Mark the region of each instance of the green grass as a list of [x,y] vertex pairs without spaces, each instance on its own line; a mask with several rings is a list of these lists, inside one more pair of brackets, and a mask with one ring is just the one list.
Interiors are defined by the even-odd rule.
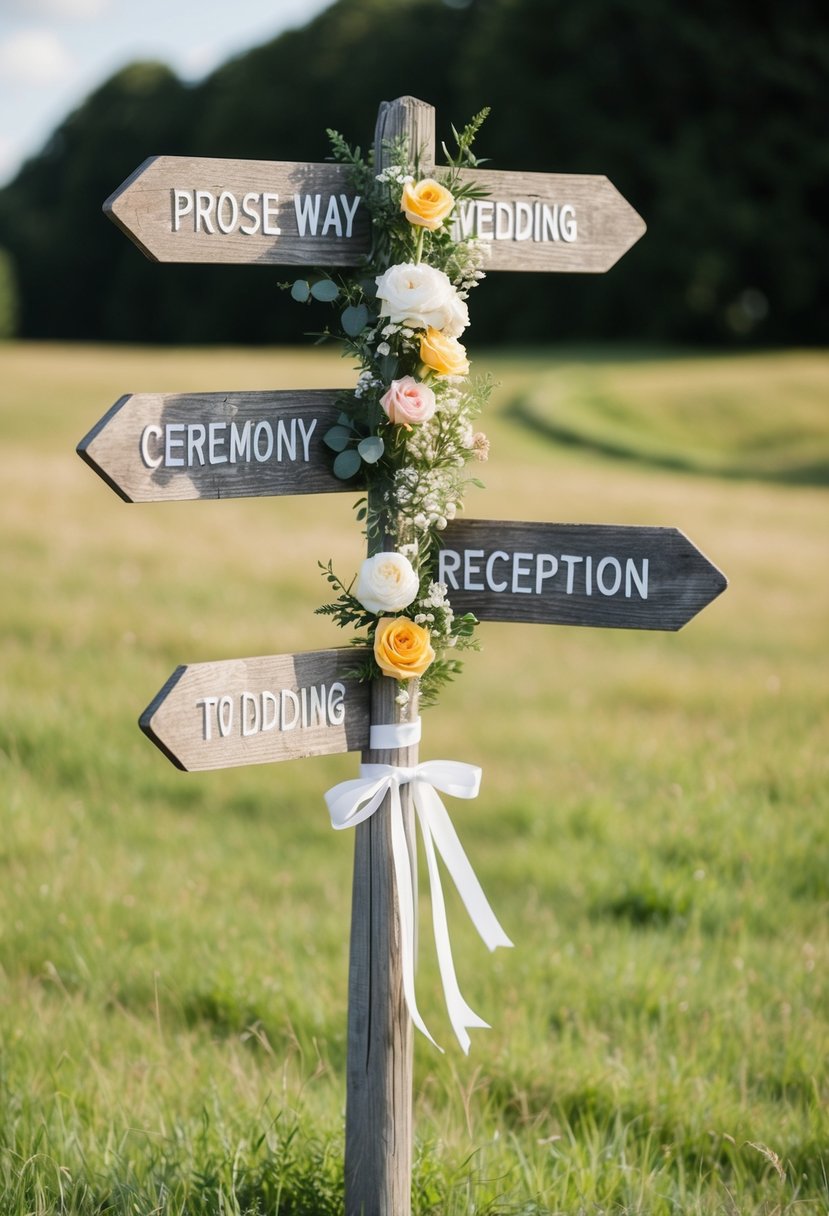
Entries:
[[[502,383],[485,424],[494,452],[467,510],[480,517],[677,525],[730,576],[730,589],[678,635],[498,625],[482,627],[484,650],[425,719],[423,757],[441,755],[484,765],[482,796],[449,808],[482,882],[517,949],[487,955],[454,898],[448,909],[462,989],[494,1029],[476,1033],[468,1060],[451,1045],[425,920],[417,996],[446,1056],[416,1042],[414,1211],[422,1215],[812,1213],[829,1212],[829,832],[826,731],[826,492],[790,471],[826,461],[828,357],[810,352],[701,360],[563,351],[476,359]],[[323,1216],[341,1211],[347,948],[352,842],[331,832],[321,793],[355,771],[355,756],[205,774],[179,774],[139,732],[135,719],[178,663],[317,648],[342,640],[312,609],[325,597],[316,559],[353,569],[363,549],[346,496],[126,506],[74,454],[75,443],[123,392],[345,385],[353,374],[332,352],[140,350],[19,344],[0,347],[3,573],[0,609],[0,1213]],[[561,400],[590,443],[565,447],[514,421],[516,403]],[[621,402],[633,460],[611,458],[622,423],[595,402]],[[687,454],[695,475],[664,467],[666,452]]]

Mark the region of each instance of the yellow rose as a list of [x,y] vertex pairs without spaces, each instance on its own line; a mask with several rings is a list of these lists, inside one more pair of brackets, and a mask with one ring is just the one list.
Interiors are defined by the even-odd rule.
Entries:
[[383,618],[379,621],[375,635],[374,652],[377,663],[384,674],[399,680],[421,676],[436,657],[431,645],[429,630],[405,617]]
[[455,339],[430,326],[421,340],[420,351],[420,358],[426,366],[436,372],[438,376],[466,376],[470,371],[465,347]]
[[432,179],[426,178],[417,183],[409,182],[404,185],[401,202],[401,207],[410,223],[433,231],[439,228],[452,211],[455,201],[451,192]]

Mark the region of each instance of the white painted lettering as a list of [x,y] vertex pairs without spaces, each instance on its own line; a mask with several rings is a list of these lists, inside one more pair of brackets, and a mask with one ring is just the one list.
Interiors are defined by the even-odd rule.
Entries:
[[540,595],[543,590],[543,584],[545,580],[552,577],[557,573],[558,567],[558,559],[552,555],[544,553],[537,554],[536,564],[535,587],[535,594]]
[[[492,228],[494,203],[490,200],[477,200],[477,238],[484,240],[492,240],[494,235]],[[487,224],[488,230],[484,229]]]
[[260,197],[259,193],[254,192],[247,192],[243,198],[241,207],[242,215],[251,222],[239,224],[240,231],[246,235],[253,235],[259,231],[261,224],[261,214],[255,209]]
[[[256,426],[253,437],[253,453],[257,461],[261,463],[267,461],[271,456],[273,452],[274,442],[274,437],[271,425],[267,420],[261,420]],[[265,438],[265,450],[262,451],[261,438],[264,434]]]
[[495,225],[494,240],[510,240],[514,238],[515,224],[515,213],[508,203],[495,202]]
[[641,598],[645,601],[648,597],[648,586],[649,558],[641,558],[641,573],[636,568],[634,558],[627,558],[625,566],[625,596],[631,599],[634,582]]
[[461,556],[457,551],[442,549],[439,554],[438,582],[444,583],[450,589],[459,590],[459,584],[455,576],[461,565]]
[[585,589],[588,596],[592,595],[592,568],[593,560],[592,556],[588,555],[585,558]]
[[195,462],[194,456],[198,456],[198,463],[203,466],[205,462],[204,453],[204,444],[206,436],[206,429],[204,425],[199,423],[189,424],[187,428],[188,434],[188,449],[187,463],[190,468]]
[[574,578],[575,566],[583,561],[582,556],[568,555],[561,555],[560,560],[567,564],[566,594],[573,594],[574,588]]
[[300,417],[296,419],[301,433],[303,450],[303,458],[306,463],[310,461],[310,439],[317,425],[317,419],[315,418],[309,420],[307,427],[304,419]]
[[[599,591],[606,596],[616,595],[620,587],[622,578],[622,571],[620,561],[614,557],[608,556],[600,560],[596,569],[596,581]],[[613,583],[609,587],[605,582],[605,572],[608,568],[612,568],[614,573]]]
[[212,712],[216,709],[218,698],[214,697],[206,697],[196,701],[196,706],[203,706],[203,737],[204,741],[210,741],[212,737]]
[[[283,689],[280,694],[281,704],[281,729],[283,732],[295,729],[298,723],[300,714],[300,703],[296,693],[289,689]],[[289,720],[288,713],[288,707],[289,705],[293,715]]]
[[346,220],[346,229],[345,234],[346,238],[351,238],[353,229],[353,223],[356,212],[361,200],[361,196],[355,195],[353,201],[353,205],[349,210],[348,197],[342,194],[340,196],[341,204]]
[[532,207],[529,203],[522,201],[516,201],[515,206],[515,241],[522,241],[531,239],[533,223]]
[[157,469],[163,462],[163,455],[159,455],[154,457],[150,454],[149,445],[149,439],[158,440],[162,438],[163,432],[161,427],[152,424],[145,427],[142,433],[140,441],[140,453],[145,466],[152,469]]
[[182,218],[192,212],[193,208],[193,203],[192,196],[190,191],[173,188],[173,231],[176,232],[180,230]]
[[473,591],[481,591],[485,590],[483,582],[473,581],[473,577],[480,575],[481,568],[480,561],[484,555],[484,549],[466,549],[464,552],[464,590]]
[[325,237],[330,227],[333,227],[337,237],[342,237],[342,224],[336,196],[330,195],[328,206],[322,229],[321,235]]
[[256,734],[260,729],[260,705],[255,695],[248,692],[241,692],[241,709],[242,735],[246,737]]
[[261,728],[262,732],[273,730],[276,726],[278,719],[278,698],[271,692],[266,690],[261,693]]
[[[216,222],[221,232],[225,234],[235,231],[239,217],[239,209],[237,201],[234,195],[227,191],[222,191],[218,198],[216,209]],[[227,210],[228,204],[230,208],[229,219],[225,220],[222,212]]]
[[549,205],[545,203],[542,209],[542,240],[550,239],[554,241],[559,241],[558,220],[558,205],[553,205],[552,210]]
[[264,235],[281,235],[281,228],[274,222],[278,216],[278,193],[263,193],[262,198],[262,231]]
[[166,426],[165,462],[165,467],[179,467],[183,466],[185,462],[183,457],[173,456],[172,452],[173,448],[184,448],[184,438],[185,424],[181,423],[173,423]]
[[345,687],[342,683],[337,681],[332,684],[328,694],[327,706],[329,723],[333,725],[342,725],[345,715]]
[[227,424],[220,422],[210,422],[208,429],[208,460],[210,465],[227,463],[228,459],[227,454],[219,454],[218,449],[226,445],[226,438],[224,433],[227,428]]
[[513,593],[532,593],[532,587],[519,586],[519,579],[531,576],[533,554],[515,552],[513,556],[512,584],[511,589]]
[[507,580],[496,582],[494,576],[493,570],[495,561],[509,561],[509,555],[503,551],[494,551],[489,557],[486,564],[486,581],[489,588],[494,592],[502,592],[506,590],[508,586]]
[[317,232],[321,199],[321,195],[295,194],[294,203],[298,233],[302,238],[307,234],[315,236]]
[[319,691],[314,685],[310,690],[310,725],[319,725],[324,726],[327,724],[325,710],[326,705],[325,696],[325,686],[321,685]]
[[228,695],[224,695],[219,698],[218,705],[218,718],[219,730],[222,737],[227,737],[232,729],[233,717],[233,703],[232,698]]
[[209,191],[197,190],[195,194],[195,232],[203,230],[210,234],[215,234],[210,217],[215,206],[215,198]]
[[252,424],[250,420],[244,423],[241,433],[236,422],[231,423],[230,448],[230,463],[236,463],[239,458],[249,462],[251,458],[251,438]]
[[577,239],[577,224],[575,211],[572,205],[568,204],[563,204],[560,210],[560,217],[559,222],[562,238],[567,242],[575,242]]
[[284,459],[283,454],[283,448],[287,451],[289,460],[296,461],[296,418],[292,418],[290,422],[290,436],[289,436],[285,421],[280,418],[277,424],[277,453],[276,460],[281,461]]

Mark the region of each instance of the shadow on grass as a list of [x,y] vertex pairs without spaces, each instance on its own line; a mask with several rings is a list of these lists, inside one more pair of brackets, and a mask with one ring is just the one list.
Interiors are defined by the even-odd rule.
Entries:
[[829,485],[829,461],[822,460],[772,469],[753,466],[747,462],[740,465],[718,464],[701,462],[679,452],[644,452],[633,444],[583,434],[574,428],[547,418],[541,418],[523,397],[515,400],[504,409],[502,416],[550,442],[637,464],[695,475],[714,476],[729,480],[749,480],[791,485],[820,487]]

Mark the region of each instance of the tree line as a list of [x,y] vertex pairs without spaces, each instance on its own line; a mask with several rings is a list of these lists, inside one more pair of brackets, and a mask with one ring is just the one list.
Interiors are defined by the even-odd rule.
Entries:
[[494,274],[471,303],[475,341],[506,342],[625,339],[706,343],[822,343],[829,328],[829,294],[822,287],[829,259],[829,237],[820,188],[829,178],[829,142],[825,137],[824,83],[829,69],[829,27],[815,4],[800,1],[727,5],[711,0],[678,6],[662,0],[447,0],[338,0],[315,19],[227,62],[198,84],[186,84],[161,63],[133,63],[109,79],[69,115],[0,195],[0,331],[35,337],[191,343],[299,341],[316,320],[278,287],[292,273],[270,267],[161,266],[148,262],[101,214],[101,202],[149,155],[167,154],[284,160],[322,160],[330,152],[325,129],[335,127],[353,144],[371,140],[379,101],[413,93],[437,107],[438,143],[485,105],[492,108],[475,147],[496,168],[606,174],[647,221],[649,233],[606,276]]

